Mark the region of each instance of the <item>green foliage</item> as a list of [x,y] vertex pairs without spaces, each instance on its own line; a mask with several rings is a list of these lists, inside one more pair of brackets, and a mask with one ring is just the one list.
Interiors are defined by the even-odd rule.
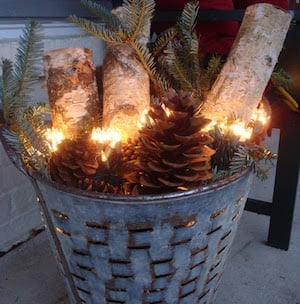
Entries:
[[31,96],[32,86],[38,75],[38,64],[42,54],[41,35],[40,33],[41,29],[39,23],[32,21],[27,23],[19,40],[19,44],[15,60],[15,63],[7,59],[2,59],[1,99],[3,109],[4,119],[8,125],[12,125],[16,124],[22,113],[27,106]]
[[[120,21],[115,15],[111,14],[111,11],[109,10],[104,6],[98,3],[88,0],[83,0],[79,3],[92,13],[105,23],[112,31],[117,32],[122,26],[121,22]],[[70,18],[72,21],[72,18],[76,18],[76,16],[71,16]]]
[[98,38],[110,43],[114,43],[118,44],[122,43],[122,39],[119,31],[118,33],[117,33],[110,29],[105,27],[103,24],[98,24],[90,20],[80,17],[72,16],[68,19],[80,27],[87,32],[91,33]]
[[140,35],[142,36],[149,31],[149,26],[154,13],[155,1],[149,0],[144,1],[138,0],[125,0],[123,4],[124,13],[126,16],[123,20],[126,21],[126,27],[128,34],[128,38],[134,41],[139,41]]
[[191,92],[196,96],[201,97],[201,91],[200,74],[201,74],[199,54],[199,47],[198,38],[195,30],[196,18],[199,10],[198,3],[194,2],[190,2],[185,5],[182,14],[175,26],[167,30],[158,36],[157,40],[153,44],[152,49],[157,59],[157,63],[158,69],[165,77],[176,91],[186,91]]
[[239,144],[230,163],[229,167],[229,171],[233,174],[239,172],[240,172],[248,167],[250,167],[253,173],[255,173],[257,177],[261,179],[261,180],[265,180],[268,176],[268,172],[270,167],[264,165],[268,162],[273,166],[272,160],[276,159],[277,155],[272,152],[271,151],[260,146],[255,145]]
[[41,58],[43,50],[42,38],[41,29],[41,25],[35,21],[31,21],[24,26],[23,33],[19,39],[19,46],[17,50],[14,67],[14,74],[17,81],[17,96],[21,102],[28,103],[31,96],[32,86],[38,78],[40,71],[39,66],[41,63]]
[[178,35],[178,28],[174,26],[175,27],[171,27],[160,33],[159,34],[156,38],[150,45],[150,49],[156,61],[161,54],[166,47],[167,47],[168,43],[174,39],[175,39],[176,35]]
[[15,111],[18,111],[19,100],[16,95],[17,93],[17,82],[14,76],[13,64],[10,60],[6,59],[2,59],[2,78],[0,82],[1,84],[1,100],[4,118],[5,122],[9,125],[13,124]]
[[292,78],[284,69],[277,66],[272,73],[271,78],[272,83],[276,86],[279,87],[283,87],[287,89],[288,89],[291,84],[292,84],[293,80]]
[[212,168],[214,168],[216,174],[223,171],[227,171],[231,160],[239,144],[239,137],[234,134],[229,128],[225,130],[221,130],[218,125],[215,125],[213,129],[210,131],[210,135],[213,139],[212,147],[217,152],[213,155],[211,160],[212,164]]
[[207,65],[206,72],[206,76],[207,84],[208,88],[210,88],[216,79],[221,70],[224,63],[222,57],[219,55],[213,55],[209,60]]
[[187,36],[187,40],[190,40],[190,33],[191,33],[195,30],[197,15],[199,10],[199,6],[198,1],[196,2],[188,2],[185,6],[182,13],[181,17],[178,23],[184,34],[186,31]]
[[4,119],[8,127],[4,134],[7,141],[21,157],[26,165],[29,165],[46,175],[46,170],[45,165],[50,155],[49,146],[45,138],[46,126],[46,121],[50,121],[50,110],[48,105],[42,105],[30,106],[32,87],[35,81],[38,79],[39,71],[38,67],[41,62],[42,47],[41,40],[41,28],[39,23],[32,21],[25,25],[22,36],[20,37],[16,57],[14,63],[7,59],[2,59],[1,95],[0,93]]
[[[268,171],[273,164],[272,161],[277,158],[277,155],[269,150],[247,141],[242,143],[237,136],[229,128],[221,131],[217,124],[210,133],[213,139],[212,147],[217,151],[212,158],[212,165],[214,177],[213,181],[219,180],[244,170],[249,167],[256,176],[262,180],[266,179]],[[234,117],[232,117],[232,122],[234,122]]]

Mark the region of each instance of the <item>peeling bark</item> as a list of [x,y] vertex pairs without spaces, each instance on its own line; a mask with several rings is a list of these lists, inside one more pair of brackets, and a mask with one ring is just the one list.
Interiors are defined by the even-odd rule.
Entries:
[[249,122],[252,114],[261,99],[277,61],[285,39],[292,17],[288,12],[272,5],[260,3],[250,6],[247,8],[238,34],[231,51],[225,64],[217,78],[211,90],[206,96],[203,107],[203,113],[209,118],[215,121],[220,121],[234,113],[246,123]]
[[100,114],[100,107],[95,73],[96,71],[92,57],[92,50],[85,48],[64,48],[50,51],[44,54],[44,68],[50,106],[52,111],[52,119],[53,127],[57,128],[63,131],[66,138],[70,138],[75,137],[83,131],[84,131],[87,125],[92,123]]

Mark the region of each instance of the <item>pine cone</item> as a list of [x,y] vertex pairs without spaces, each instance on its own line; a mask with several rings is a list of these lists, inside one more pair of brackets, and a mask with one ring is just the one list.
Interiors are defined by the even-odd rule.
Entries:
[[58,150],[53,153],[50,162],[50,174],[52,179],[56,181],[65,185],[71,186],[78,187],[80,181],[84,180],[87,177],[91,177],[96,174],[99,164],[97,160],[99,153],[96,145],[92,142],[82,138],[83,139],[74,140],[66,139],[58,146]]
[[202,132],[201,129],[210,121],[199,115],[195,100],[188,93],[180,93],[177,95],[168,95],[162,98],[161,103],[154,104],[148,114],[151,124],[140,129],[140,141],[136,152],[137,158],[134,162],[137,170],[127,179],[133,183],[137,183],[141,185],[140,192],[147,193],[169,192],[176,190],[186,190],[198,186],[212,177],[210,159],[215,151],[207,146],[213,141],[207,132]]
[[[72,186],[80,189],[107,193],[122,194],[123,192],[120,178],[114,175],[117,162],[115,153],[112,153],[110,158],[106,163],[102,162],[98,145],[92,141],[86,138],[80,138],[76,140],[65,140],[58,146],[58,150],[52,154],[49,165],[51,178],[55,181],[68,186]],[[114,163],[114,167],[112,170],[109,165],[110,163]]]

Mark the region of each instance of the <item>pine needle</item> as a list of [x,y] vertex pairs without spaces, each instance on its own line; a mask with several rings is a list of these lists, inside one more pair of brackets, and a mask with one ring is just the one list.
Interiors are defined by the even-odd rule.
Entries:
[[[277,155],[269,150],[259,146],[253,145],[250,146],[242,144],[239,144],[230,163],[229,168],[230,172],[233,174],[241,171],[248,167],[250,167],[252,171],[259,179],[264,180],[267,178],[270,167],[266,167],[265,164],[269,162],[272,167],[273,165],[272,161],[277,158]],[[264,162],[262,165],[262,160]]]
[[95,1],[85,0],[81,0],[80,2],[82,6],[99,18],[102,21],[114,32],[118,32],[119,28],[122,26],[120,21],[115,15],[111,14],[111,11],[109,10],[104,6],[99,3],[93,2]]
[[109,43],[116,44],[122,43],[124,34],[120,35],[120,30],[117,32],[108,28],[106,28],[104,24],[100,24],[87,19],[82,17],[79,17],[72,15],[68,19],[87,32],[92,34],[96,37],[105,41]]
[[14,119],[13,117],[18,107],[18,99],[15,98],[17,93],[17,82],[14,76],[13,66],[13,62],[7,59],[2,59],[2,68],[1,91],[1,100],[3,109],[3,113],[4,119],[8,125],[14,124],[13,123]]
[[41,38],[41,28],[39,24],[33,20],[26,24],[20,39],[14,63],[6,59],[2,59],[1,99],[3,106],[4,119],[8,127],[4,133],[7,142],[15,151],[23,161],[25,165],[29,165],[41,173],[47,175],[46,164],[50,155],[50,149],[45,137],[46,125],[45,125],[50,118],[50,110],[48,105],[39,104],[35,106],[30,106],[32,87],[37,79],[40,72],[39,68],[41,61],[42,49]]
[[291,76],[283,69],[277,66],[272,73],[271,78],[272,83],[276,86],[274,87],[282,87],[288,89],[291,84],[292,84],[293,80]]
[[[41,41],[42,40],[41,29],[40,24],[35,21],[31,21],[26,24],[23,30],[23,34],[20,36],[19,43],[15,60],[14,72],[16,80],[18,85],[17,96],[21,102],[28,102],[30,98],[30,92],[32,92],[32,85],[38,77],[40,72],[39,65],[40,67],[40,59],[42,55],[43,49]],[[23,105],[24,108],[27,105]]]
[[128,32],[131,40],[136,40],[141,34],[149,31],[148,27],[153,17],[154,12],[155,2],[151,0],[146,1],[134,0],[125,0],[122,6],[126,15],[125,19],[128,23],[127,24]]
[[178,23],[180,26],[182,28],[191,33],[192,32],[195,30],[196,22],[199,9],[199,5],[198,2],[188,2],[184,7],[181,17]]
[[162,55],[161,54],[165,48],[166,48],[170,41],[172,41],[178,33],[178,28],[174,26],[175,27],[171,27],[160,33],[152,44],[150,44],[150,49],[154,57],[157,58],[158,55]]
[[206,74],[209,85],[209,87],[211,87],[221,70],[223,65],[223,61],[221,56],[218,55],[214,55],[209,59],[208,64],[206,70]]

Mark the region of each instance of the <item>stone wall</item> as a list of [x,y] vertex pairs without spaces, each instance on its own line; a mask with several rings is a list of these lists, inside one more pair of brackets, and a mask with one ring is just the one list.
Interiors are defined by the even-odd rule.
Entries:
[[[33,230],[41,228],[42,224],[40,217],[39,210],[33,188],[28,179],[14,167],[8,158],[1,144],[0,145],[0,243],[0,252],[4,252],[8,250],[13,246],[27,239]],[[103,42],[96,38],[88,35],[72,24],[65,22],[49,22],[43,24],[44,42],[44,51],[66,47],[87,47],[93,50],[95,66],[101,66],[104,55],[105,47]],[[0,58],[6,58],[14,60],[19,37],[22,33],[23,23],[18,24],[10,22],[6,24],[0,23]],[[43,88],[43,79],[36,88],[34,96],[36,101],[41,102],[47,101],[47,93]],[[42,75],[42,63],[41,61],[41,77]]]

